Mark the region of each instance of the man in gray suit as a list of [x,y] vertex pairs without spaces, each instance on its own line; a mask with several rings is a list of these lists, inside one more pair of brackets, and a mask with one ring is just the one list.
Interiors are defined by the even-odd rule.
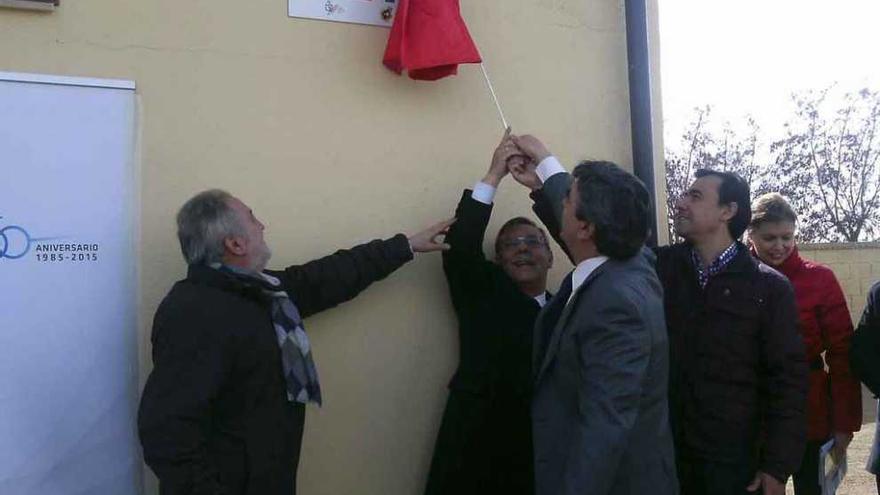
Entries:
[[[585,495],[589,494],[652,495],[676,494],[678,490],[667,404],[668,350],[661,286],[649,259],[642,254],[649,227],[649,196],[642,182],[610,162],[593,161],[580,164],[571,175],[561,172],[546,178],[541,188],[534,164],[511,170],[516,179],[544,196],[553,211],[536,211],[577,267],[566,278],[557,296],[544,309],[536,322],[534,354],[535,387],[532,408],[537,495]],[[528,136],[514,138],[525,155],[534,155],[528,147],[541,143]]]

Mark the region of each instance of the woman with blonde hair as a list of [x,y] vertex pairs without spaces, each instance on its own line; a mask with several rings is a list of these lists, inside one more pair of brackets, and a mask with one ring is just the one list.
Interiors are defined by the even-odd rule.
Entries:
[[851,372],[848,355],[853,326],[844,295],[832,270],[823,265],[800,257],[795,240],[797,217],[786,199],[778,193],[768,193],[753,201],[749,237],[752,253],[762,261],[784,274],[791,282],[794,288],[799,314],[799,326],[804,343],[810,368],[807,419],[808,442],[800,469],[793,475],[796,495],[820,494],[818,471],[819,448],[832,437],[834,444],[832,455],[839,459],[846,451],[855,431],[860,429],[862,416],[860,384]]

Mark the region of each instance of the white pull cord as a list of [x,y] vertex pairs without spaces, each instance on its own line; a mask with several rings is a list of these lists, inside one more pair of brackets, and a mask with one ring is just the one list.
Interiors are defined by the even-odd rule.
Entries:
[[510,127],[505,117],[488,74],[486,70],[485,66],[481,61],[480,65],[485,81],[490,92],[499,115],[503,126],[505,131]]

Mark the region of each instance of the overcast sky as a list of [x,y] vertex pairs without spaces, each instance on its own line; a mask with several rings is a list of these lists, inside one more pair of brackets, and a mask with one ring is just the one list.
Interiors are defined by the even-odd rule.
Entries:
[[824,88],[835,82],[844,90],[857,90],[865,86],[880,91],[880,0],[659,0],[660,14],[663,111],[667,147],[676,146],[696,107],[711,104],[715,121],[741,122],[745,114],[751,114],[768,134],[780,133],[783,122],[793,109],[789,96],[794,91]]

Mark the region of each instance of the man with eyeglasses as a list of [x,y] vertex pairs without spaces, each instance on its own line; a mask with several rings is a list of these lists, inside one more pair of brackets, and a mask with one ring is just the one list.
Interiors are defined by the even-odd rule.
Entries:
[[460,363],[449,385],[449,396],[438,435],[425,493],[429,495],[502,493],[512,495],[534,493],[531,426],[530,413],[532,336],[536,316],[548,300],[547,273],[553,262],[553,256],[543,231],[527,218],[517,217],[506,222],[499,231],[495,243],[494,263],[483,254],[483,240],[492,210],[495,192],[508,169],[507,158],[514,146],[507,134],[498,147],[486,176],[471,190],[465,190],[456,210],[457,220],[445,238],[450,248],[443,256],[444,270],[459,323]]

